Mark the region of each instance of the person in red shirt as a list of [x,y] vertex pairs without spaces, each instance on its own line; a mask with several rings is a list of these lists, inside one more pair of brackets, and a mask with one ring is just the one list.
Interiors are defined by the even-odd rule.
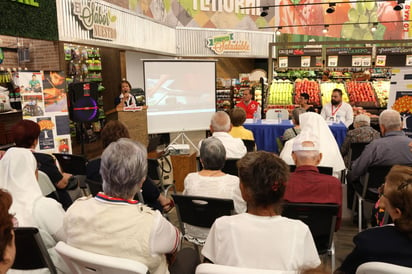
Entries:
[[316,166],[321,162],[322,155],[319,151],[319,147],[316,141],[309,136],[303,136],[297,135],[293,144],[292,157],[296,165],[295,171],[291,174],[285,190],[284,200],[289,202],[304,203],[328,203],[339,204],[339,212],[337,217],[337,221],[335,229],[338,230],[340,226],[342,214],[342,189],[341,182],[336,178],[332,176],[324,174],[321,174]]
[[252,95],[250,89],[245,89],[244,91],[243,89],[243,94],[242,101],[237,104],[236,107],[240,107],[244,109],[246,112],[246,118],[248,119],[252,119],[255,112],[258,109],[259,103],[253,100],[252,99]]

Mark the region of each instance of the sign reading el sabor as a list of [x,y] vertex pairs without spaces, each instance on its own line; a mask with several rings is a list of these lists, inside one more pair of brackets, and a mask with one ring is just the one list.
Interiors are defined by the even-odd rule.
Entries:
[[92,31],[92,36],[95,38],[112,41],[116,39],[117,35],[115,24],[117,19],[116,15],[112,14],[113,10],[101,4],[95,0],[89,0],[85,6],[81,0],[73,0],[73,12],[78,18],[81,22],[84,28]]
[[207,47],[217,54],[222,54],[226,52],[246,52],[250,51],[250,45],[249,41],[245,40],[235,40],[233,36],[234,36],[234,33],[228,33],[230,34],[215,36],[207,39]]

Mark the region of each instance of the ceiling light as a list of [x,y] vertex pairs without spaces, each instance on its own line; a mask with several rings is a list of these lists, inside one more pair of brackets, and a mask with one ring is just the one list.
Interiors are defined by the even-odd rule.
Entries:
[[278,36],[281,35],[281,31],[282,27],[278,27],[276,31],[276,35]]
[[397,5],[392,8],[396,11],[399,11],[403,9],[403,5],[405,2],[405,0],[397,0]]
[[373,23],[373,26],[371,27],[371,31],[374,32],[377,30],[378,23]]
[[325,35],[328,31],[329,25],[325,25],[323,30],[322,31]]
[[[335,9],[336,3],[329,3],[329,6],[326,10],[326,12],[330,14],[335,12]],[[401,1],[403,0],[399,0]]]
[[268,15],[269,7],[266,7],[266,6],[262,8],[262,11],[260,15],[262,17],[266,17]]

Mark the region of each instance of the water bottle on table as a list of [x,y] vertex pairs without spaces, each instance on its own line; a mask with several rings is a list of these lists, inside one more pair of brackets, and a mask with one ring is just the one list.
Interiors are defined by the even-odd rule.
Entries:
[[282,115],[281,111],[278,110],[277,113],[277,121],[279,124],[282,123]]

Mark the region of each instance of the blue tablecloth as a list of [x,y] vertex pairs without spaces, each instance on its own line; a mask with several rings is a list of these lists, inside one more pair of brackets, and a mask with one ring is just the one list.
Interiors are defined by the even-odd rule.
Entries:
[[[282,136],[285,130],[293,126],[290,120],[284,120],[279,124],[266,124],[261,121],[257,121],[256,123],[245,123],[243,126],[253,132],[258,151],[259,150],[263,150],[271,152],[278,153],[278,149],[276,141],[276,138]],[[340,148],[345,138],[347,130],[346,126],[342,123],[338,124],[333,124],[329,126]]]

